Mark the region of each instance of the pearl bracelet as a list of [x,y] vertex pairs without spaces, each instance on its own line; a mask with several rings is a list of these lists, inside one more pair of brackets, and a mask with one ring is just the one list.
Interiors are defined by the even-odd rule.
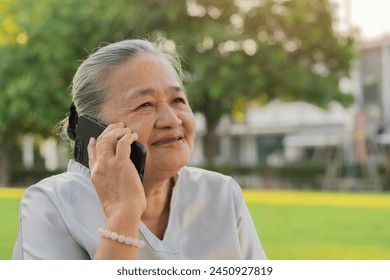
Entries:
[[117,232],[113,232],[109,230],[101,228],[99,228],[98,231],[99,236],[102,237],[110,239],[118,242],[121,243],[139,248],[141,248],[145,247],[145,242],[142,240],[130,237],[126,237],[125,235],[119,234]]

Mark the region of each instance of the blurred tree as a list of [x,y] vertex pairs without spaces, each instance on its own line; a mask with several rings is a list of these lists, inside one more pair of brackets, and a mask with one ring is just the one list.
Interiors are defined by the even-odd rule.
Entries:
[[8,180],[11,154],[25,133],[38,133],[44,136],[52,134],[54,125],[64,117],[70,104],[69,97],[67,91],[80,60],[103,41],[115,41],[115,27],[111,26],[111,18],[115,17],[111,14],[110,3],[103,1],[88,0],[84,1],[74,0],[69,0],[65,2],[58,0],[1,0],[0,7],[0,74],[0,185],[7,184]]
[[340,92],[338,85],[340,78],[347,76],[354,53],[352,37],[336,34],[332,28],[334,21],[333,10],[327,0],[296,0],[292,1],[274,0],[253,1],[249,0],[197,0],[178,1],[156,0],[113,0],[108,2],[101,0],[0,0],[0,147],[1,158],[0,163],[1,181],[6,181],[6,163],[13,146],[24,133],[31,132],[46,135],[50,134],[54,124],[62,118],[69,105],[69,97],[65,94],[80,60],[102,42],[111,42],[135,36],[139,37],[166,38],[182,57],[187,74],[186,86],[194,109],[204,112],[208,129],[206,137],[206,154],[210,163],[214,158],[217,141],[215,129],[222,114],[245,108],[246,103],[255,100],[263,104],[275,98],[283,100],[303,100],[324,107],[333,99],[347,106],[352,100],[351,96]]
[[137,14],[143,16],[141,30],[137,29],[138,35],[144,32],[167,38],[175,42],[177,50],[182,57],[189,75],[187,87],[193,108],[204,113],[208,129],[205,148],[207,160],[211,164],[216,153],[217,141],[216,128],[222,114],[231,114],[234,110],[243,111],[249,103],[254,101],[258,104],[264,104],[276,98],[285,101],[302,100],[326,108],[330,101],[336,101],[346,106],[352,103],[353,99],[351,95],[341,92],[339,88],[340,79],[348,76],[351,63],[355,55],[353,35],[344,36],[335,32],[333,26],[336,22],[334,8],[327,0],[227,0],[145,1],[139,0],[134,2]]

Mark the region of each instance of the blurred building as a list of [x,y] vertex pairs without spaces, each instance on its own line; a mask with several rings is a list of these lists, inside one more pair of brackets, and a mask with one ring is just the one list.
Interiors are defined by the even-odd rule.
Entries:
[[[275,101],[266,106],[259,108],[247,108],[245,122],[235,123],[227,116],[222,119],[218,128],[218,134],[220,138],[218,153],[215,160],[216,164],[233,164],[244,166],[254,166],[260,164],[266,164],[276,166],[291,162],[302,161],[322,160],[334,157],[336,148],[343,145],[351,120],[351,111],[335,103],[330,104],[329,109],[325,110],[304,102],[293,102],[287,103]],[[193,164],[204,164],[204,158],[199,155],[203,145],[197,145],[194,151]],[[204,120],[198,115],[198,137],[201,138],[205,129]],[[195,143],[202,143],[200,138]]]
[[[342,81],[340,86],[354,95],[357,103],[349,108],[345,108],[335,103],[331,103],[327,111],[303,102],[296,102],[286,103],[275,101],[262,108],[247,108],[245,122],[236,123],[232,121],[230,117],[226,117],[221,120],[218,130],[220,141],[215,164],[235,164],[245,166],[252,166],[260,164],[279,165],[292,162],[307,161],[356,163],[363,162],[368,164],[373,162],[382,163],[386,161],[386,155],[390,150],[390,37],[385,37],[379,40],[366,42],[362,45],[360,58],[355,62],[350,79]],[[204,120],[201,115],[197,115],[198,133],[192,164],[204,164],[202,139],[206,128]]]
[[360,66],[359,70],[361,75],[360,80],[361,90],[358,101],[358,105],[361,111],[366,113],[368,120],[368,124],[374,134],[375,130],[378,135],[378,142],[388,147],[390,144],[390,36],[386,36],[381,39],[365,43],[362,49],[362,57],[360,61]]

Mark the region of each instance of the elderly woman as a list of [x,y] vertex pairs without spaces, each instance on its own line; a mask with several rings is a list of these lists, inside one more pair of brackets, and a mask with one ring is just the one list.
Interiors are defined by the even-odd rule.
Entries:
[[[125,40],[101,48],[86,59],[80,66],[73,79],[71,95],[78,116],[86,115],[109,125],[97,139],[91,138],[88,145],[89,169],[74,160],[69,161],[67,172],[45,179],[27,189],[21,202],[19,217],[20,226],[19,235],[13,253],[13,259],[266,259],[250,215],[242,197],[240,186],[230,177],[197,168],[187,167],[193,148],[195,132],[195,121],[182,84],[180,65],[176,55],[165,51],[163,45],[143,40]],[[145,172],[142,183],[133,163],[130,159],[131,145],[134,141],[142,142],[147,152]],[[64,130],[73,135],[76,121],[73,114]]]

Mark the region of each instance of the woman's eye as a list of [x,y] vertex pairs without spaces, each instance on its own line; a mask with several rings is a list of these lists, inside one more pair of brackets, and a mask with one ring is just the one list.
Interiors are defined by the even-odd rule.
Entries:
[[172,101],[175,103],[179,103],[186,104],[186,102],[184,98],[176,98]]
[[146,102],[142,104],[138,107],[141,108],[147,108],[152,107],[152,103],[148,102]]

